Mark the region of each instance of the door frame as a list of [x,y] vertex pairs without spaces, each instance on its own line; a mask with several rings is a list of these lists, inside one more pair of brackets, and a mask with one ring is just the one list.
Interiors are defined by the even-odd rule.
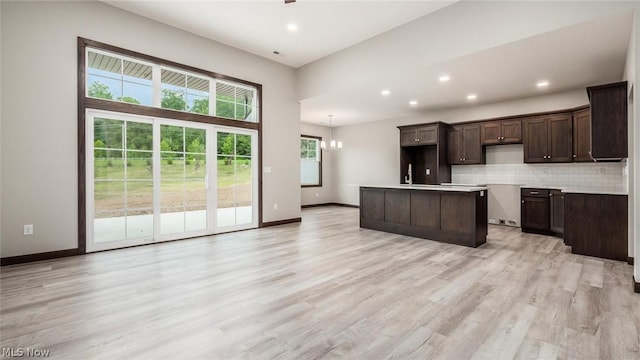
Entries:
[[[83,215],[85,223],[85,231],[84,235],[85,245],[84,249],[86,253],[162,242],[257,228],[261,226],[261,194],[260,161],[261,157],[259,145],[260,131],[256,130],[239,128],[196,122],[116,112],[112,111],[86,108],[85,113],[86,124],[84,137],[85,171],[83,186],[86,207]],[[204,230],[189,231],[162,235],[161,230],[161,189],[159,185],[161,180],[161,166],[153,166],[153,235],[136,238],[110,241],[102,244],[96,243],[93,235],[95,214],[94,205],[95,180],[94,167],[94,120],[97,116],[115,120],[140,122],[153,125],[153,149],[152,154],[153,164],[161,164],[160,142],[162,125],[180,126],[190,128],[202,129],[206,131],[206,178],[207,196],[206,203],[207,211],[206,226]],[[217,226],[217,132],[227,132],[237,134],[247,135],[251,136],[252,223],[221,227]],[[128,149],[123,148],[124,153]]]

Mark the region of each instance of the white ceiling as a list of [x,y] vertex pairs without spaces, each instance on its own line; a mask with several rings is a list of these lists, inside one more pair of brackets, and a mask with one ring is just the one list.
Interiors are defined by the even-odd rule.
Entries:
[[[431,110],[488,103],[564,91],[621,80],[633,18],[633,11],[609,11],[608,15],[550,31],[541,24],[536,32],[536,13],[523,20],[523,25],[533,34],[516,41],[506,42],[493,41],[493,45],[466,52],[443,62],[428,61],[429,53],[405,57],[390,50],[395,47],[389,41],[401,41],[404,46],[423,43],[425,34],[407,29],[422,29],[412,25],[429,23],[443,34],[461,31],[460,23],[467,17],[477,17],[477,9],[518,7],[524,9],[534,3],[493,3],[437,2],[424,0],[404,1],[338,1],[302,0],[286,5],[280,0],[244,1],[118,1],[108,0],[109,4],[296,68],[306,74],[318,67],[324,72],[339,74],[340,86],[322,87],[322,91],[308,95],[299,94],[302,122],[326,124],[329,114],[334,114],[333,125],[338,126],[408,116]],[[367,55],[393,59],[384,66],[364,64],[354,54],[365,47]],[[381,80],[393,93],[387,97],[380,96]],[[551,84],[545,89],[537,89],[535,85],[538,80],[548,80]],[[445,73],[452,77],[446,85],[439,83],[438,76]],[[536,9],[543,13],[552,11],[548,5],[541,3]],[[287,30],[286,25],[293,22],[300,28],[294,33]],[[466,100],[468,93],[475,93],[479,96],[473,103]],[[439,9],[456,9],[445,16]],[[409,106],[411,99],[418,100],[419,106]],[[482,29],[478,29],[478,39],[484,34]],[[566,5],[555,3],[558,10]],[[280,51],[280,55],[273,55],[274,50]],[[458,44],[445,44],[450,47]]]
[[[302,122],[324,124],[328,122],[327,114],[334,114],[333,124],[338,126],[414,115],[422,111],[433,110],[487,103],[566,91],[621,80],[623,73],[632,22],[632,13],[628,12],[564,28],[485,50],[430,66],[418,65],[406,71],[389,71],[391,80],[385,80],[385,86],[393,92],[388,96],[381,96],[380,79],[371,77],[368,81],[352,84],[302,101]],[[451,79],[446,83],[440,83],[438,77],[442,74],[448,74]],[[550,85],[545,88],[537,88],[536,83],[543,80],[549,81]],[[467,101],[466,96],[472,93],[477,94],[476,101]],[[410,99],[418,100],[418,106],[410,106]]]
[[[456,1],[360,1],[300,0],[291,4],[284,4],[284,0],[182,1],[138,1],[104,0],[108,4],[176,27],[225,44],[296,68],[404,24],[448,5]],[[298,30],[294,32],[289,31],[286,26],[291,23],[298,25]],[[281,55],[272,54],[277,50]]]

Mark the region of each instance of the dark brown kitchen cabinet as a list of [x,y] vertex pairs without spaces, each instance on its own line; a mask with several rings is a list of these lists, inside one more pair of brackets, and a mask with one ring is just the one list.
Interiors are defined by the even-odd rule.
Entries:
[[481,124],[481,144],[486,145],[505,144],[522,143],[522,120],[502,120],[500,121],[496,121],[486,122]]
[[448,153],[449,163],[458,165],[467,164],[484,164],[484,153],[482,147],[480,136],[480,124],[469,124],[467,125],[456,126],[449,131],[448,142]]
[[628,143],[627,134],[628,128],[627,81],[597,86],[587,88],[591,108],[591,158],[602,160],[619,160],[628,156]]
[[446,152],[447,133],[449,125],[439,122],[436,123],[404,126],[399,126],[400,134],[400,183],[408,183],[408,173],[409,165],[411,165],[412,181],[415,184],[437,184],[451,182],[451,174],[450,167],[447,161]]
[[550,213],[550,231],[557,234],[563,234],[564,230],[564,194],[559,190],[550,190],[549,195],[550,205],[549,203]]
[[617,260],[626,261],[628,254],[628,195],[598,194],[572,193],[565,193],[565,227],[564,235],[565,243],[572,246],[572,253]]
[[524,163],[571,162],[573,158],[572,135],[572,130],[573,126],[571,113],[562,113],[528,118],[524,120]]
[[545,232],[549,230],[549,223],[550,215],[548,190],[523,188],[521,192],[521,223],[522,231],[529,232]]
[[438,125],[430,125],[428,126],[416,126],[402,127],[400,130],[400,146],[407,146],[430,145],[438,143],[439,127]]
[[523,232],[527,232],[554,235],[562,235],[564,227],[564,195],[560,190],[552,189],[521,188],[521,226]]
[[592,162],[593,160],[590,155],[591,147],[591,114],[590,107],[573,112],[573,162]]

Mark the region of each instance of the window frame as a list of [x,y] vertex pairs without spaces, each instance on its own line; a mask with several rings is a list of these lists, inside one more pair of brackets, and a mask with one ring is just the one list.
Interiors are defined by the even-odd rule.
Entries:
[[[300,141],[303,139],[313,140],[317,142],[317,147],[318,161],[317,159],[318,167],[318,180],[319,180],[317,184],[302,184],[301,180],[301,188],[323,187],[323,183],[322,174],[323,163],[322,154],[323,150],[321,149],[320,144],[323,139],[324,138],[317,136],[300,134]],[[301,163],[304,161],[301,157],[300,159]]]
[[[213,72],[133,51],[82,37],[77,37],[77,118],[78,190],[78,243],[77,254],[86,254],[86,210],[87,206],[86,189],[86,137],[86,109],[100,110],[137,115],[202,123],[238,129],[247,129],[257,131],[257,169],[263,169],[262,133],[263,122],[262,103],[262,85],[257,83]],[[158,103],[151,106],[90,97],[87,96],[87,48],[106,52],[130,58],[139,62],[149,62],[157,65],[164,66],[198,75],[226,81],[255,88],[256,94],[255,104],[256,122],[251,122],[200,114],[161,108]],[[263,176],[262,171],[258,171],[258,220],[258,227],[262,228],[266,225],[263,220],[263,191],[262,186]],[[153,66],[153,78],[159,76],[159,66]],[[154,91],[159,91],[160,87],[154,85]],[[160,99],[155,92],[154,99]],[[211,92],[210,96],[215,96],[215,92]]]

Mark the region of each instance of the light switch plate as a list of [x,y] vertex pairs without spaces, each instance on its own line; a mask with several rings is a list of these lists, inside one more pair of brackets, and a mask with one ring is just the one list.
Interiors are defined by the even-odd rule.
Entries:
[[33,224],[27,224],[29,225],[24,225],[24,235],[33,235],[34,227],[33,229]]

